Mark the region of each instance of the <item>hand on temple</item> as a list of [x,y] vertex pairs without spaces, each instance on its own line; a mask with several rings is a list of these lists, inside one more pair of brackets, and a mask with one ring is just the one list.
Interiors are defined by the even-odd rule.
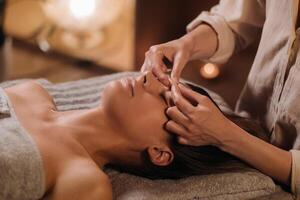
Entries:
[[191,44],[185,39],[181,38],[176,40],[175,40],[162,44],[153,46],[146,52],[145,56],[145,60],[143,65],[141,69],[142,72],[147,71],[152,71],[153,73],[164,85],[169,86],[171,85],[167,74],[168,70],[166,63],[164,63],[164,58],[167,58],[172,64],[171,78],[178,83],[182,71],[186,64],[190,58]]
[[178,135],[178,139],[179,143],[187,145],[199,146],[204,145],[212,145],[220,147],[222,143],[226,136],[226,130],[228,131],[232,122],[224,116],[221,112],[208,97],[197,93],[186,87],[181,84],[172,84],[172,98],[174,102],[175,106],[168,108],[166,112],[170,119],[166,125],[166,129],[171,132]]

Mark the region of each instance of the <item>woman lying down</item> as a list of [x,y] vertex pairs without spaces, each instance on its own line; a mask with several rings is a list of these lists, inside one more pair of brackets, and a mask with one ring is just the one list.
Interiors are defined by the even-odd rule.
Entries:
[[[103,91],[100,105],[90,109],[63,111],[58,111],[53,99],[39,83],[30,81],[0,90],[0,104],[9,104],[9,115],[0,114],[1,129],[0,138],[0,199],[19,200],[45,199],[49,200],[98,199],[112,200],[112,190],[109,178],[102,169],[106,166],[111,166],[123,171],[129,172],[149,178],[179,178],[188,176],[215,173],[226,170],[238,169],[240,165],[237,159],[213,146],[193,147],[180,145],[175,136],[164,129],[164,125],[168,120],[165,114],[166,108],[174,105],[170,96],[170,91],[163,85],[149,72],[136,77],[126,78],[111,82]],[[256,136],[263,131],[251,121],[234,116],[226,116],[231,120]],[[210,98],[204,90],[198,87],[185,85],[196,91]],[[4,124],[8,118],[13,118],[15,126]]]

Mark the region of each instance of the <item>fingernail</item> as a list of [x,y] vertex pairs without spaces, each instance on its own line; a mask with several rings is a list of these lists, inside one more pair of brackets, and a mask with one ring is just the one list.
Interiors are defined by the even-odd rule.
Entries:
[[184,145],[188,144],[187,140],[181,137],[178,139],[178,141],[179,143]]

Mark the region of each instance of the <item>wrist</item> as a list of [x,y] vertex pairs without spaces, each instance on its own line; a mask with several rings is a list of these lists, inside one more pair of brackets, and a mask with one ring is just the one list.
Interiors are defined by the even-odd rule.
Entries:
[[243,141],[246,140],[248,133],[241,128],[237,125],[231,121],[229,119],[229,122],[226,129],[223,129],[222,135],[219,146],[218,147],[222,150],[228,153],[235,155],[236,153],[236,149],[239,149],[240,146],[243,145]]
[[216,31],[212,28],[209,24],[203,23],[193,30],[182,37],[181,39],[186,40],[189,45],[190,46],[189,51],[191,59],[208,59],[217,51],[218,45],[218,39]]
[[180,38],[179,39],[180,42],[182,43],[183,47],[190,57],[193,55],[195,46],[195,41],[193,37],[191,36],[193,35],[187,34],[185,35]]

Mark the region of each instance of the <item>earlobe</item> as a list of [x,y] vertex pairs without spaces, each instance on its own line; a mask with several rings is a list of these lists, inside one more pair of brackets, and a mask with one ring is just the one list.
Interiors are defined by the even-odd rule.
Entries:
[[166,166],[170,164],[173,160],[174,156],[173,152],[167,147],[150,147],[147,149],[149,156],[149,157],[152,163],[159,166]]

